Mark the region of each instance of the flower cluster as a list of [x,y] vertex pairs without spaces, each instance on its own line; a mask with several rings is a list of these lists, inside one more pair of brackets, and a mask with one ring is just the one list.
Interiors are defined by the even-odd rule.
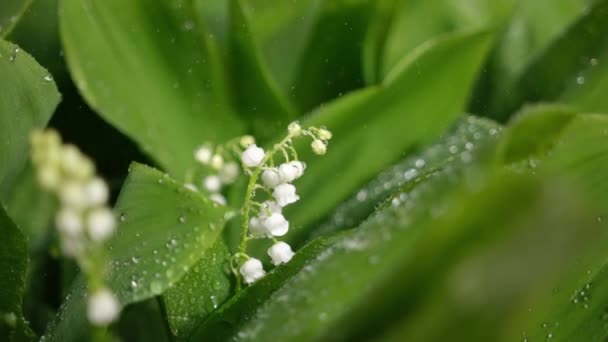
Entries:
[[56,194],[59,200],[60,207],[56,215],[55,221],[62,252],[67,256],[73,257],[87,275],[90,285],[91,292],[88,305],[88,318],[94,325],[106,325],[115,320],[120,312],[120,304],[112,292],[103,286],[102,274],[105,263],[101,250],[103,243],[112,236],[116,228],[116,219],[114,213],[108,206],[109,190],[105,181],[95,175],[95,165],[73,145],[63,144],[60,137],[54,130],[34,131],[31,136],[32,160],[36,168],[37,179],[43,188]]
[[237,141],[233,140],[223,145],[214,146],[210,143],[206,143],[200,146],[194,153],[194,157],[202,169],[200,170],[190,170],[186,178],[186,187],[194,191],[198,191],[199,187],[195,185],[194,178],[197,178],[202,173],[200,184],[203,190],[209,194],[209,198],[215,202],[222,205],[226,205],[226,199],[221,193],[223,187],[234,183],[239,175],[240,168],[237,162],[231,159],[233,153],[240,153],[240,147],[244,148],[255,142],[252,136],[242,136]]
[[[275,242],[267,251],[272,263],[276,266],[289,262],[294,255],[290,245],[276,239],[287,234],[289,230],[289,222],[282,213],[283,208],[298,201],[299,197],[293,182],[304,175],[306,164],[298,160],[296,151],[292,144],[292,139],[303,136],[308,136],[312,138],[311,146],[314,153],[321,155],[325,154],[328,142],[332,135],[327,129],[312,127],[303,129],[297,122],[289,124],[287,136],[268,152],[252,143],[241,153],[241,160],[246,173],[250,175],[250,180],[243,207],[243,230],[239,252],[234,257],[245,259],[236,273],[240,275],[245,283],[250,284],[263,277],[265,272],[261,261],[246,254],[247,242],[252,239],[269,238]],[[263,201],[256,201],[256,192],[260,188],[269,198]],[[275,167],[275,159],[279,159],[282,155],[283,161]]]

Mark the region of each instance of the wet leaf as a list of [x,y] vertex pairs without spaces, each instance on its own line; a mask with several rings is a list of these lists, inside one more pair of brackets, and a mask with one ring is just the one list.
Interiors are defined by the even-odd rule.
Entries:
[[[115,208],[120,221],[116,235],[110,241],[106,251],[112,262],[108,265],[107,282],[115,292],[123,305],[144,300],[163,293],[177,282],[208,253],[219,237],[224,225],[224,215],[227,211],[226,207],[219,206],[202,195],[187,189],[180,183],[154,169],[138,164],[133,164]],[[83,339],[88,335],[86,317],[84,313],[86,294],[84,281],[80,278],[75,284],[56,320],[47,331],[46,338],[52,341],[70,341]]]

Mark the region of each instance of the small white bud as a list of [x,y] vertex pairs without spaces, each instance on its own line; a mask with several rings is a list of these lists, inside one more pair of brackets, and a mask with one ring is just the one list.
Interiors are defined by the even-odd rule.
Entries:
[[87,310],[87,315],[90,322],[95,325],[100,326],[104,326],[109,324],[117,318],[121,310],[119,301],[109,289],[101,289],[92,294],[88,301]]
[[85,191],[87,199],[87,204],[90,206],[95,206],[104,204],[108,200],[109,194],[109,190],[107,184],[102,179],[98,178],[94,178],[86,184],[84,191]]
[[84,186],[79,182],[74,181],[70,181],[62,185],[59,190],[59,196],[63,205],[74,208],[83,208],[87,206],[88,202],[88,197]]
[[50,165],[45,165],[40,167],[37,173],[37,177],[39,182],[43,187],[47,189],[52,190],[56,189],[60,185],[61,179],[60,169]]
[[224,163],[224,160],[222,156],[218,154],[216,154],[212,156],[211,161],[211,167],[216,170],[217,170],[221,169]]
[[265,153],[263,149],[254,144],[252,144],[243,152],[241,157],[243,164],[247,167],[255,167],[260,165],[265,156]]
[[218,204],[222,205],[226,205],[227,203],[226,198],[222,195],[218,193],[214,193],[209,196],[209,198],[210,200]]
[[220,178],[216,175],[211,175],[204,178],[203,182],[204,188],[208,191],[212,193],[218,192],[221,188],[221,182]]
[[274,213],[264,220],[264,225],[270,234],[274,236],[282,236],[286,234],[289,229],[289,223],[282,214],[278,213]]
[[250,284],[260,279],[265,276],[265,272],[262,264],[260,260],[254,258],[250,258],[241,266],[240,271],[241,275],[243,276],[246,283]]
[[330,140],[332,137],[333,136],[331,132],[328,130],[324,128],[320,128],[318,131],[318,135],[319,139],[326,140]]
[[103,207],[94,209],[88,213],[87,222],[87,227],[89,235],[92,240],[96,242],[100,242],[105,240],[109,238],[113,233],[116,227],[116,220],[114,215],[112,211],[107,208]]
[[273,192],[273,196],[276,200],[277,204],[283,207],[296,202],[300,198],[296,193],[296,187],[291,184],[284,183],[286,184],[281,184],[276,187]]
[[269,169],[265,169],[262,173],[261,177],[264,184],[267,188],[273,188],[280,184],[280,177],[277,169],[275,168],[271,168]]
[[83,225],[81,214],[77,211],[73,209],[69,208],[62,208],[56,216],[55,222],[58,229],[61,233],[73,237],[77,237],[82,233]]
[[326,146],[324,142],[318,139],[314,139],[311,145],[311,146],[314,153],[318,155],[324,155],[326,152]]
[[224,166],[221,170],[219,175],[221,180],[224,184],[230,184],[234,182],[237,178],[239,174],[239,165],[235,162],[232,161],[225,164]]
[[289,244],[284,242],[280,241],[271,246],[267,251],[267,254],[271,257],[273,265],[277,266],[281,264],[289,262],[295,254],[292,250]]
[[91,161],[86,158],[78,149],[78,148],[73,145],[68,144],[68,145],[63,146],[61,153],[62,160],[61,161],[62,167],[65,173],[72,177],[84,179],[93,175],[95,169]]
[[206,165],[210,163],[213,152],[211,148],[207,145],[204,145],[200,147],[195,151],[195,159],[200,163]]
[[297,136],[301,134],[301,127],[298,122],[293,122],[288,125],[288,131],[290,135]]
[[242,148],[246,148],[251,145],[255,144],[255,139],[254,137],[249,135],[245,135],[240,138],[239,144],[240,144]]

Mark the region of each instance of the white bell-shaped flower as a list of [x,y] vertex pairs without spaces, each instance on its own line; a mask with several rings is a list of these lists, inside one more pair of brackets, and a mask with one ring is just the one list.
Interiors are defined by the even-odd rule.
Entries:
[[212,149],[207,145],[206,145],[199,147],[195,152],[195,159],[200,163],[205,165],[210,163],[213,153]]
[[286,184],[281,184],[276,187],[273,192],[273,196],[275,199],[277,204],[283,207],[296,202],[300,198],[296,193],[296,189],[294,185],[285,183]]
[[265,221],[266,217],[251,217],[249,223],[249,231],[251,235],[258,237],[264,237],[262,236],[270,237],[271,235],[268,230],[264,224],[264,219]]
[[282,183],[289,183],[293,181],[297,178],[300,171],[296,165],[291,163],[284,163],[279,166],[278,170],[280,179]]
[[265,169],[262,173],[261,177],[264,184],[267,188],[273,188],[280,184],[281,181],[278,170],[275,168],[268,168],[270,169]]
[[284,242],[280,241],[270,247],[267,251],[267,254],[271,257],[273,265],[277,266],[281,264],[289,262],[295,254],[292,250],[289,244]]
[[83,228],[83,224],[81,215],[78,211],[68,207],[62,209],[56,216],[56,225],[58,229],[61,233],[71,237],[75,237],[79,236],[82,232]]
[[88,197],[85,188],[82,183],[75,181],[69,181],[62,185],[59,190],[59,196],[63,205],[68,207],[75,208],[83,208],[87,206],[88,202]]
[[274,236],[283,236],[288,232],[289,228],[289,223],[282,214],[278,213],[273,213],[268,217],[264,219],[264,225],[270,234]]
[[97,291],[88,298],[87,315],[90,322],[95,325],[99,326],[103,326],[107,325],[116,319],[120,312],[120,304],[114,294],[109,289],[102,289]]
[[262,264],[260,260],[253,258],[249,258],[240,268],[240,272],[244,279],[244,280],[248,285],[260,279],[265,276],[265,272]]
[[243,164],[247,167],[256,167],[260,165],[265,156],[265,153],[263,149],[254,144],[248,146],[246,150],[243,152],[241,157]]
[[94,206],[103,205],[108,200],[109,194],[109,190],[107,185],[105,181],[100,178],[96,177],[87,183],[84,190],[86,194],[87,200],[87,204],[90,206]]
[[221,188],[222,184],[219,176],[215,175],[210,175],[206,177],[205,177],[203,181],[203,185],[206,190],[212,193],[214,193],[218,192]]
[[90,238],[94,241],[99,242],[103,241],[109,238],[113,233],[116,227],[116,219],[111,209],[105,207],[101,207],[93,210],[88,213],[87,222],[87,227]]
[[302,129],[299,123],[297,122],[293,122],[288,125],[288,131],[290,135],[296,136],[300,135],[302,131]]
[[324,128],[320,128],[318,131],[318,137],[323,140],[330,140],[332,137],[333,136],[331,132],[328,130]]

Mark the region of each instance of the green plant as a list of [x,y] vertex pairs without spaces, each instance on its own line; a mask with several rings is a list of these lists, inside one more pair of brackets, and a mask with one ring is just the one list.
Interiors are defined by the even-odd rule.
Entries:
[[[439,0],[435,1],[393,0],[284,1],[280,0],[8,0],[0,6],[0,340],[82,341],[87,340],[198,341],[202,340],[303,341],[365,340],[460,341],[604,341],[608,336],[608,254],[608,115],[608,48],[608,0]],[[81,150],[62,145],[48,125]],[[104,299],[91,304],[101,291]]]

